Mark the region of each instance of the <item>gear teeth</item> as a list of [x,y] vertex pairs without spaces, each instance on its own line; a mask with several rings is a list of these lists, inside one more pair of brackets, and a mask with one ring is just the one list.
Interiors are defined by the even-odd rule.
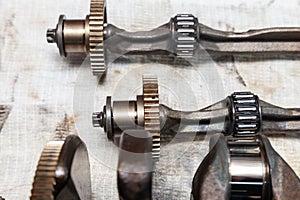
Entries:
[[153,158],[159,158],[160,154],[160,120],[159,105],[159,101],[158,86],[157,77],[153,75],[144,75],[143,78],[143,85],[144,107],[144,124],[145,130],[149,131],[152,135],[152,139],[153,143],[152,148],[152,152]]
[[94,76],[101,76],[105,73],[106,69],[105,63],[104,48],[103,44],[104,40],[104,33],[105,13],[105,0],[91,0],[90,8],[89,23],[89,40],[90,56],[91,70]]
[[181,14],[174,17],[174,23],[176,46],[176,55],[180,57],[189,58],[193,56],[195,52],[197,45],[197,24],[198,22],[197,18],[192,15],[185,14]]
[[52,200],[56,197],[54,195],[56,183],[56,171],[61,150],[64,143],[64,141],[52,141],[47,144],[46,145],[41,155],[37,168],[34,179],[30,200]]
[[239,93],[234,93],[232,96],[233,107],[234,111],[234,135],[237,136],[245,136],[254,135],[259,131],[260,127],[261,120],[260,113],[259,101],[257,96],[249,92],[237,92]]

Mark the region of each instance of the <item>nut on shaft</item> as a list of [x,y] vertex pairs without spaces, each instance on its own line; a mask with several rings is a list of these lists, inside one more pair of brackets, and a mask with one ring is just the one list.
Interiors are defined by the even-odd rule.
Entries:
[[104,127],[104,125],[105,121],[103,112],[94,112],[92,115],[92,119],[93,127]]
[[55,43],[56,41],[56,29],[48,29],[47,32],[47,42],[50,43]]

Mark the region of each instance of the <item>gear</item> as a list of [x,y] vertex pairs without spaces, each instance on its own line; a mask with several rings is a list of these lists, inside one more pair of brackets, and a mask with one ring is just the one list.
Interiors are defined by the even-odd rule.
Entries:
[[152,150],[153,158],[159,158],[160,154],[160,120],[159,103],[158,84],[157,77],[153,75],[144,75],[143,78],[143,87],[144,109],[144,128],[152,134],[153,140],[153,146]]
[[194,55],[197,45],[197,26],[198,22],[197,18],[192,15],[185,14],[181,14],[174,17],[174,26],[176,45],[176,55],[180,56],[181,57],[187,57],[185,58],[191,57]]
[[240,136],[245,137],[252,136],[259,132],[260,128],[261,120],[260,108],[259,104],[259,100],[257,96],[249,92],[236,92],[238,93],[234,93],[231,97],[233,106],[233,109],[234,129],[233,132],[234,136]]
[[55,199],[54,193],[56,184],[56,172],[59,159],[62,147],[64,143],[64,141],[52,141],[47,144],[46,145],[41,155],[37,168],[35,175],[33,186],[30,199],[32,200],[43,199]]
[[91,0],[90,8],[89,23],[89,42],[90,60],[92,73],[97,76],[101,76],[105,73],[106,69],[105,65],[104,44],[103,45],[104,39],[104,25],[106,21],[105,0]]
[[30,198],[32,200],[39,200],[43,199],[47,200],[60,199],[91,199],[91,190],[90,167],[87,149],[85,145],[77,135],[71,134],[61,139],[55,138],[53,140],[46,144],[43,150],[36,170]]

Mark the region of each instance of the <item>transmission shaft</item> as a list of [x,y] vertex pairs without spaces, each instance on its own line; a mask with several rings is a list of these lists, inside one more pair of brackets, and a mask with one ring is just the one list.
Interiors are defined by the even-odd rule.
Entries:
[[300,130],[300,109],[286,109],[272,105],[261,100],[255,95],[250,92],[238,92],[231,95],[225,99],[203,109],[191,112],[174,110],[162,104],[159,104],[158,87],[157,79],[153,76],[144,76],[143,95],[137,96],[136,100],[124,101],[112,101],[111,97],[107,97],[107,101],[102,112],[96,112],[92,115],[94,127],[102,127],[106,133],[109,140],[113,141],[117,146],[119,143],[119,139],[122,132],[129,129],[144,129],[149,131],[153,136],[153,153],[155,157],[159,156],[160,146],[161,142],[165,143],[170,141],[178,134],[185,135],[190,138],[191,133],[195,133],[197,137],[203,138],[207,133],[223,133],[227,136],[244,137],[252,136],[259,132],[266,135],[287,134],[297,134]]
[[155,29],[148,31],[130,32],[107,23],[106,9],[105,0],[91,0],[90,13],[85,19],[77,20],[68,20],[64,15],[60,15],[58,23],[55,29],[48,29],[47,34],[47,39],[49,43],[56,43],[59,49],[60,55],[66,56],[70,53],[85,53],[90,56],[90,62],[92,71],[94,75],[100,76],[105,72],[107,64],[112,62],[121,56],[127,54],[140,54],[144,55],[149,54],[162,54],[173,55],[185,58],[193,57],[197,52],[206,51],[212,55],[239,55],[243,56],[257,54],[274,54],[278,55],[287,54],[300,54],[300,27],[280,28],[269,28],[238,33],[216,30],[199,23],[195,16],[188,14],[179,14],[174,17],[167,23],[162,25]]

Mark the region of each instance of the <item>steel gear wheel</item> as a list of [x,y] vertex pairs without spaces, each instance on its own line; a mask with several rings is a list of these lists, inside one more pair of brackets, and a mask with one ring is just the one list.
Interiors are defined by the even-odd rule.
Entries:
[[104,44],[103,45],[104,39],[104,25],[106,22],[105,0],[91,0],[90,8],[89,23],[89,45],[91,70],[94,76],[101,76],[105,73],[106,69],[105,65]]
[[159,158],[160,154],[160,122],[159,103],[158,84],[157,77],[153,75],[144,75],[143,78],[143,87],[144,109],[144,128],[151,133],[153,138],[152,151],[153,158]]

